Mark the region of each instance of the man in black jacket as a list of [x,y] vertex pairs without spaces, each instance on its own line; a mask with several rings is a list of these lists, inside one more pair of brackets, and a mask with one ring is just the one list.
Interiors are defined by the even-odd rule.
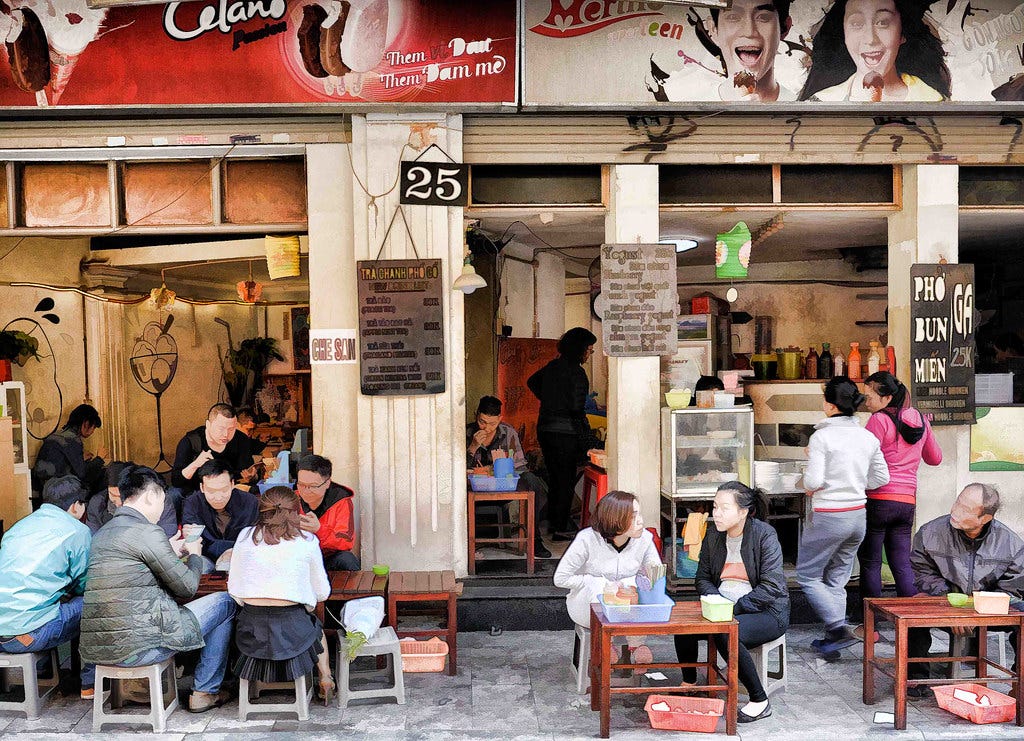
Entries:
[[209,573],[213,571],[218,560],[233,547],[238,535],[244,528],[254,525],[258,518],[258,498],[252,494],[235,488],[232,482],[231,472],[223,461],[215,459],[205,462],[195,475],[200,481],[200,491],[190,496],[184,503],[182,520],[183,526],[200,525],[204,527],[201,535],[202,545],[203,573]]
[[196,473],[208,460],[219,459],[227,465],[234,480],[244,480],[253,476],[255,471],[252,442],[246,435],[237,429],[237,421],[234,409],[226,404],[219,403],[210,407],[205,424],[192,430],[181,439],[176,449],[171,484],[182,502],[200,487]]
[[[1024,610],[1024,540],[1008,527],[993,518],[1000,507],[1000,495],[995,486],[972,482],[963,489],[953,504],[950,514],[941,516],[923,525],[916,533],[911,558],[916,587],[922,594],[937,596],[958,593],[970,595],[975,591],[998,591],[1010,594],[1012,609]],[[908,633],[908,654],[912,657],[925,657],[930,653],[931,635],[929,629],[910,629]],[[928,678],[928,665],[924,663],[910,663],[907,675],[912,679]],[[952,635],[970,639],[973,644],[975,632],[973,628],[953,628]],[[921,685],[908,688],[908,695],[915,697],[928,697],[926,686]],[[1010,644],[1017,646],[1016,633],[1012,632]]]

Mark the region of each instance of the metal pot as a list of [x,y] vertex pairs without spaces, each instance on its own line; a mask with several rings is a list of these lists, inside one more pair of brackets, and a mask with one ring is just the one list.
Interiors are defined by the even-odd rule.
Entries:
[[798,380],[802,377],[803,363],[803,352],[797,349],[786,349],[777,351],[778,364],[777,369],[778,378],[782,380]]

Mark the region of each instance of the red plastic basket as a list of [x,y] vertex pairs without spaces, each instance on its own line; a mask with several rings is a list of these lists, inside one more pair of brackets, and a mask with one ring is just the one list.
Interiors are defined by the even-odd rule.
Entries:
[[[653,729],[711,733],[715,732],[718,722],[724,713],[725,703],[722,699],[653,694],[649,696],[645,706]],[[651,707],[660,702],[666,703],[671,710],[656,710]]]
[[[1015,716],[1015,703],[1014,699],[1002,693],[990,689],[982,685],[971,683],[931,687],[939,707],[976,724],[984,724],[1006,722],[1013,720]],[[991,703],[990,707],[978,706],[954,697],[953,693],[956,688],[971,692],[980,697],[987,696]]]

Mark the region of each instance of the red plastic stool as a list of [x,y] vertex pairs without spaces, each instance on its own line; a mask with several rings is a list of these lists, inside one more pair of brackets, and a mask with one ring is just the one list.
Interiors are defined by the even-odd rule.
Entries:
[[591,497],[592,493],[596,492],[595,505],[608,493],[607,472],[603,469],[588,463],[584,468],[580,521],[582,529],[589,526]]

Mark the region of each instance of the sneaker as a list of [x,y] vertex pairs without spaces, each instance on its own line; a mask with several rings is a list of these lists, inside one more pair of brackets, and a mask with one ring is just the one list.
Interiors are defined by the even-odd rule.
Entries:
[[81,699],[86,700],[90,700],[94,699],[95,695],[95,690],[93,686],[87,687],[83,686],[80,691],[80,695]]
[[534,549],[534,554],[535,558],[540,558],[544,559],[551,558],[552,554],[544,545],[541,540],[535,540]]
[[192,713],[202,713],[222,706],[230,700],[231,695],[227,690],[223,689],[216,694],[194,691],[190,694],[188,711]]
[[914,685],[907,688],[907,698],[920,699],[929,697],[931,694],[930,688],[926,685]]
[[843,627],[827,631],[825,641],[817,647],[822,653],[829,653],[841,650],[857,644],[859,640],[850,629],[847,625]]

